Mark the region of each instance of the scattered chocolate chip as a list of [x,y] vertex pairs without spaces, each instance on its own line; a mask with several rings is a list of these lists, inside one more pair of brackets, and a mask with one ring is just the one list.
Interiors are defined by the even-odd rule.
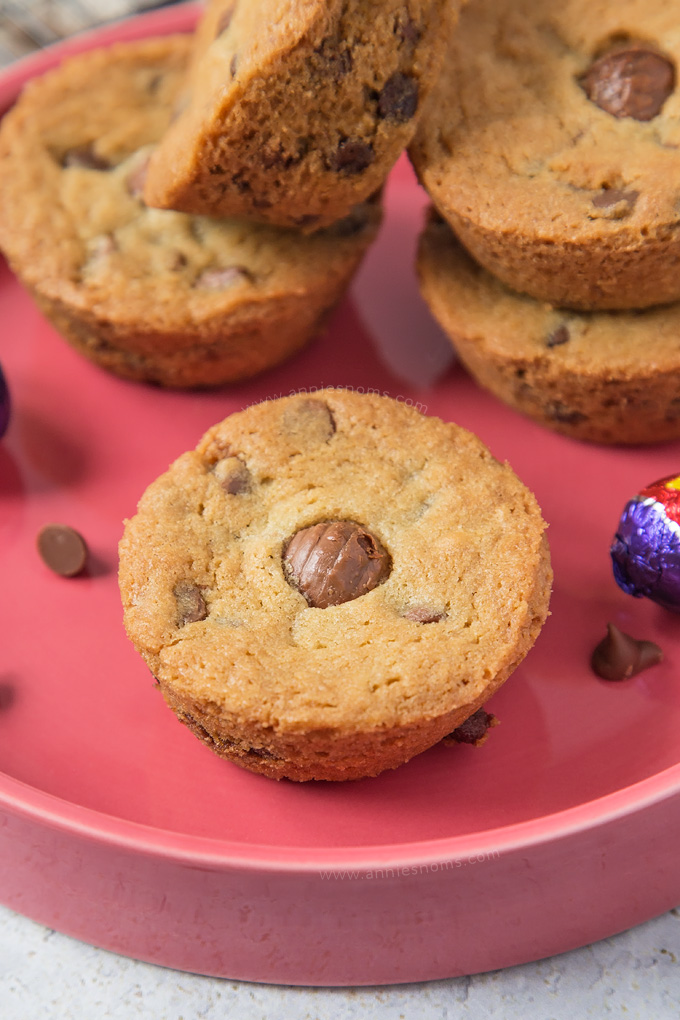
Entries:
[[566,325],[562,324],[548,335],[545,342],[547,347],[551,348],[565,344],[570,340],[570,333],[568,328]]
[[444,611],[437,611],[424,606],[414,606],[408,610],[403,614],[404,618],[410,621],[421,624],[425,624],[437,622],[447,618],[448,614]]
[[11,410],[11,402],[9,390],[2,368],[0,366],[0,439],[6,432],[9,425]]
[[545,410],[548,417],[557,422],[565,424],[578,424],[587,420],[587,415],[579,411],[570,408],[560,402],[556,402]]
[[331,411],[327,404],[320,400],[312,398],[303,398],[297,400],[285,409],[282,419],[282,431],[292,438],[300,438],[308,442],[328,442],[336,430],[335,422]]
[[413,78],[400,72],[396,72],[387,81],[380,93],[378,104],[378,112],[381,117],[399,122],[407,122],[415,115],[418,104],[418,82]]
[[238,66],[238,53],[235,53],[232,57],[230,63],[230,74],[233,79],[236,75]]
[[342,604],[362,596],[386,580],[391,571],[391,558],[377,538],[359,524],[351,521],[326,521],[298,531],[287,544],[283,553],[284,574],[290,585],[299,590],[311,607],[323,609]]
[[63,577],[71,577],[81,573],[87,561],[88,551],[86,543],[80,534],[74,529],[67,525],[57,524],[50,524],[43,527],[37,535],[37,545],[38,551],[43,561],[50,570]]
[[478,747],[484,743],[488,736],[488,730],[499,724],[498,720],[493,714],[486,712],[485,708],[480,708],[451,733],[448,737],[444,738],[445,742],[470,744]]
[[69,150],[64,154],[61,165],[65,168],[81,168],[102,171],[107,171],[111,169],[111,164],[105,159],[97,154],[91,145],[87,145]]
[[207,269],[201,272],[193,283],[194,288],[216,291],[225,289],[239,282],[252,281],[252,276],[250,272],[243,267],[235,266],[230,267]]
[[607,623],[607,635],[594,649],[591,659],[591,666],[596,675],[606,680],[615,681],[625,680],[662,661],[664,656],[660,647],[653,642],[635,639],[617,628],[613,623]]
[[218,21],[215,32],[215,38],[219,37],[222,34],[229,28],[236,8],[236,3],[232,3],[223,11]]
[[640,45],[632,45],[612,51],[600,57],[580,79],[580,84],[589,99],[604,111],[618,118],[630,117],[640,121],[649,121],[658,115],[664,103],[675,87],[675,68],[671,61],[656,51]]
[[208,614],[207,607],[200,588],[191,582],[179,582],[172,591],[177,604],[177,626],[182,627],[189,623],[198,622],[206,618]]
[[374,151],[371,145],[360,140],[344,139],[339,144],[336,151],[329,161],[329,168],[337,173],[356,174],[363,172],[372,162],[374,158]]
[[225,172],[224,168],[220,165],[216,164],[208,167],[209,174],[214,175],[223,175]]
[[213,471],[225,492],[229,494],[241,494],[250,490],[252,481],[250,473],[244,462],[239,457],[227,457],[218,461],[214,466]]
[[129,193],[132,197],[138,198],[142,198],[149,164],[149,157],[147,157],[132,170],[128,175],[126,179],[126,186]]

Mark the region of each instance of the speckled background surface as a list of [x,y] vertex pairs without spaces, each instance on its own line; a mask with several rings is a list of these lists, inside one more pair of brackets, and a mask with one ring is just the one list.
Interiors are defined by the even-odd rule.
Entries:
[[613,1017],[628,1020],[676,1020],[680,1014],[680,909],[610,939],[544,961],[477,976],[410,985],[351,989],[310,989],[251,984],[184,974],[131,960],[89,947],[0,908],[0,1017],[4,1020],[195,1020],[216,1020],[227,1017],[239,1020],[443,1020],[586,1020]]

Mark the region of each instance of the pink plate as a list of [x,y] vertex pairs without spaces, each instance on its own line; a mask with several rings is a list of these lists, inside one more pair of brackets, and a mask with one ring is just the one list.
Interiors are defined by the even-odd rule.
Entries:
[[[424,199],[403,161],[390,178],[387,223],[350,296],[336,312],[327,333],[293,361],[249,383],[211,393],[171,393],[117,380],[78,358],[47,325],[5,266],[1,267],[2,360],[14,399],[13,421],[0,450],[0,559],[2,574],[2,663],[0,667],[0,900],[18,911],[76,937],[136,958],[211,975],[270,982],[331,985],[414,981],[498,968],[567,950],[636,924],[680,903],[680,690],[675,673],[680,656],[679,618],[621,593],[613,582],[607,549],[622,506],[641,484],[680,470],[680,444],[633,450],[590,447],[543,431],[483,394],[459,368],[425,386],[442,358],[441,341],[418,297],[410,264]],[[535,490],[549,522],[556,580],[551,616],[537,645],[491,705],[502,722],[482,749],[436,747],[393,773],[347,785],[274,783],[219,760],[174,719],[153,687],[151,677],[124,635],[116,579],[116,548],[122,525],[147,484],[214,422],[256,400],[322,384],[377,388],[472,429]],[[0,82],[0,105],[7,107],[24,80],[56,63],[63,53],[125,38],[189,28],[196,9],[179,6],[94,34],[14,66]],[[590,674],[588,656],[609,622],[663,645],[667,660],[628,682],[607,683]],[[69,581],[51,575],[35,554],[35,532],[47,521],[65,521],[84,533],[94,554],[89,575]],[[394,370],[411,371],[420,384],[402,382]]]

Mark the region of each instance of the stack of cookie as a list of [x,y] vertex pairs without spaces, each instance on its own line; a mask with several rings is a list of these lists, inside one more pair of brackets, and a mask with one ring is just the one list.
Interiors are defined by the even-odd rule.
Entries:
[[475,0],[464,12],[437,85],[410,149],[412,161],[436,208],[420,241],[419,272],[425,298],[476,379],[506,402],[550,428],[581,439],[610,443],[650,442],[680,437],[680,202],[677,182],[680,172],[680,97],[675,82],[680,51],[676,12],[668,5],[626,0],[613,4],[574,0],[548,6],[541,0]]
[[193,38],[177,36],[124,44],[76,57],[28,87],[0,130],[0,243],[11,264],[52,323],[82,354],[121,376],[172,386],[214,385],[251,376],[296,351],[317,332],[345,290],[380,222],[379,192],[388,171],[413,134],[421,106],[438,75],[445,51],[446,27],[454,22],[459,0],[309,0],[301,5],[282,0],[211,0]]

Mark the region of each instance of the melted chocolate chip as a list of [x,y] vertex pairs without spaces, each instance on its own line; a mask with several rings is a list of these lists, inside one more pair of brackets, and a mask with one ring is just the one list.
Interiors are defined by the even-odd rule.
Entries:
[[87,561],[88,550],[85,541],[77,531],[69,526],[60,524],[51,524],[43,527],[37,537],[37,545],[38,551],[43,561],[50,570],[63,577],[71,577],[81,573]]
[[596,60],[585,75],[579,81],[588,98],[604,111],[617,118],[630,117],[639,121],[649,121],[658,115],[664,103],[675,87],[675,67],[671,61],[656,51],[640,45],[634,45],[612,51]]
[[292,438],[301,438],[308,442],[328,442],[336,430],[335,422],[331,411],[327,404],[320,400],[312,398],[305,398],[297,400],[285,409],[282,420],[282,430]]
[[607,635],[594,649],[591,659],[591,666],[596,675],[609,681],[620,681],[631,677],[648,668],[661,662],[664,657],[661,648],[653,642],[636,639],[621,631],[613,623],[607,623]]
[[229,28],[236,8],[236,3],[234,2],[225,9],[218,20],[215,31],[215,37],[217,38]]
[[378,109],[380,117],[400,122],[407,122],[415,115],[418,104],[418,84],[415,79],[398,71],[390,77],[381,91],[378,102]]
[[250,491],[252,481],[250,473],[244,462],[239,457],[226,457],[216,463],[213,469],[215,475],[224,491],[229,494],[241,494]]
[[423,606],[414,606],[408,610],[403,614],[404,618],[410,621],[422,624],[438,622],[447,618],[448,614],[444,611],[439,611]]
[[497,718],[481,707],[451,733],[445,740],[460,743],[465,743],[480,746],[487,738],[489,729],[498,724]]
[[391,571],[391,558],[377,538],[359,524],[351,521],[328,521],[298,531],[288,543],[283,554],[284,573],[290,585],[299,590],[311,607],[323,609],[353,600],[367,593],[386,580]]
[[602,209],[608,209],[621,203],[626,203],[631,209],[639,196],[639,191],[632,190],[626,191],[622,189],[613,188],[603,189],[603,190],[592,199],[592,204],[595,208]]
[[69,150],[64,154],[61,165],[65,168],[81,168],[102,171],[107,171],[111,169],[111,164],[105,159],[96,153],[92,145],[87,145]]
[[566,325],[562,324],[548,335],[545,342],[547,347],[551,348],[565,344],[570,340],[570,335],[568,327]]
[[213,291],[223,290],[241,281],[251,281],[252,277],[249,271],[243,267],[235,266],[230,267],[207,269],[201,272],[192,285],[196,288]]
[[177,626],[182,627],[189,623],[198,622],[205,619],[208,614],[207,607],[200,588],[191,582],[179,582],[172,591],[177,604]]
[[336,151],[330,159],[329,163],[330,169],[338,173],[344,173],[350,175],[361,173],[371,164],[374,158],[374,150],[370,144],[360,140],[345,139],[339,143]]

